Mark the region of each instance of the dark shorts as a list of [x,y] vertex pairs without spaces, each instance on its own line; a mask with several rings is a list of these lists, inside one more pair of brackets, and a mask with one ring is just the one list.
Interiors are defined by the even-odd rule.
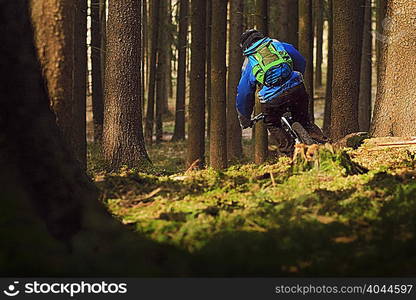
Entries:
[[261,103],[262,111],[265,116],[264,122],[268,128],[275,127],[281,127],[281,116],[286,112],[290,111],[294,120],[302,124],[303,125],[309,123],[308,108],[309,96],[305,88],[304,83],[289,90],[275,98],[271,100],[266,103]]

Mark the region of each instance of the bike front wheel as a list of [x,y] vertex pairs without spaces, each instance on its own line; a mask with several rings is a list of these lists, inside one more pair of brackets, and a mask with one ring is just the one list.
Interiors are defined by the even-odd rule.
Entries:
[[298,122],[294,122],[292,125],[292,129],[296,132],[299,137],[301,141],[301,142],[307,145],[317,144],[317,142],[313,139],[302,125]]

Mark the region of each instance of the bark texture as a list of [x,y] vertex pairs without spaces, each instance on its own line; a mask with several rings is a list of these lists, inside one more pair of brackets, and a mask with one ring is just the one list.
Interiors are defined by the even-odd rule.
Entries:
[[161,142],[163,137],[163,116],[165,111],[167,110],[165,106],[166,106],[168,94],[167,75],[168,69],[167,71],[168,66],[167,62],[168,56],[168,32],[166,26],[167,19],[168,13],[168,1],[161,1],[159,5],[159,21],[158,25],[157,30],[159,30],[158,39],[159,37],[158,45],[160,45],[158,48],[158,54],[156,70],[156,108],[155,127],[155,131],[156,143]]
[[416,2],[409,0],[387,1],[387,18],[389,21],[389,25],[384,27],[385,38],[381,54],[381,59],[385,64],[385,71],[383,70],[378,81],[378,87],[373,119],[372,132],[373,136],[403,136],[416,135],[416,124],[415,120],[416,106],[416,71],[415,67],[416,63],[415,51],[416,39]]
[[315,25],[316,47],[316,51],[315,78],[314,83],[316,88],[322,87],[322,72],[323,50],[323,33],[324,17],[323,19],[324,13],[324,0],[314,0],[315,16]]
[[305,57],[306,61],[306,70],[304,75],[305,85],[309,95],[309,105],[308,110],[310,119],[314,121],[314,103],[313,99],[314,97],[313,74],[313,22],[312,18],[313,6],[312,0],[303,0],[299,2],[299,39],[298,44],[300,53]]
[[278,31],[278,36],[276,36],[277,39],[282,41],[287,42],[298,48],[298,30],[299,26],[298,21],[298,0],[283,0],[275,1],[273,0],[269,2],[279,2],[278,15],[279,24]]
[[104,111],[102,72],[101,54],[102,50],[101,46],[102,34],[102,27],[100,15],[100,7],[102,0],[91,0],[91,53],[92,75],[92,105],[93,113],[94,135],[94,141],[99,143],[102,139]]
[[178,47],[178,70],[177,81],[176,94],[175,117],[175,125],[172,140],[185,140],[185,108],[186,76],[187,36],[188,31],[189,5],[189,0],[180,0],[179,17],[179,24]]
[[361,63],[360,80],[359,107],[358,111],[359,131],[369,132],[371,117],[372,93],[372,39],[371,24],[372,20],[371,7],[371,0],[366,0],[365,3],[364,26],[363,27],[363,39]]
[[332,90],[331,123],[330,137],[334,140],[338,140],[350,133],[359,131],[358,120],[358,105],[360,81],[360,73],[362,46],[363,18],[365,0],[334,0],[333,5],[334,31],[334,58],[333,75]]
[[[0,44],[6,47],[0,47],[0,55],[3,59],[0,77],[3,83],[0,87],[0,183],[2,226],[0,233],[2,257],[8,259],[0,259],[0,275],[5,277],[42,276],[46,277],[121,276],[155,276],[184,275],[185,257],[172,248],[158,245],[128,230],[108,214],[98,200],[98,193],[86,175],[79,167],[55,122],[55,117],[49,108],[48,94],[45,88],[33,41],[33,36],[28,9],[28,0],[0,0]],[[19,109],[15,110],[18,102]]]
[[[260,122],[255,125],[254,132],[254,160],[256,164],[260,164],[266,161],[268,154],[268,133],[265,124],[262,122]],[[256,28],[265,35],[268,35],[267,20],[267,0],[256,0],[256,18],[255,20],[256,24]],[[261,113],[261,106],[258,98],[258,94],[256,92],[255,106],[254,110],[256,115],[257,114]]]
[[243,57],[241,53],[241,49],[238,47],[241,35],[243,31],[243,0],[230,0],[230,16],[229,39],[229,62],[227,104],[227,156],[229,160],[235,160],[241,158],[243,154],[242,145],[242,132],[237,115],[236,106],[236,101],[237,87],[239,82]]
[[327,78],[326,82],[325,103],[324,114],[323,131],[326,136],[330,136],[331,111],[332,97],[333,68],[333,0],[328,0],[328,34],[327,38],[328,42],[327,57]]
[[159,20],[159,10],[160,0],[152,0],[151,5],[152,11],[151,46],[150,62],[149,71],[149,82],[147,102],[147,106],[144,132],[145,140],[148,145],[152,144],[153,134],[154,121],[155,107],[155,100],[156,78],[156,70],[158,54],[159,50],[158,49],[159,32],[158,28]]
[[205,162],[205,83],[206,33],[206,21],[205,8],[206,2],[201,0],[192,0],[192,15],[191,34],[192,38],[191,49],[191,70],[192,78],[190,78],[190,91],[189,114],[188,130],[187,165],[189,166],[193,164],[198,167],[202,167]]
[[226,51],[227,11],[227,2],[222,0],[212,0],[212,18],[211,51],[211,77],[212,83],[211,87],[212,91],[211,108],[210,144],[210,166],[216,169],[222,169],[227,167],[227,147],[226,130],[227,126],[226,117]]
[[35,29],[35,40],[38,51],[38,56],[41,63],[51,101],[51,106],[55,114],[57,123],[64,137],[82,168],[86,168],[86,62],[87,58],[86,45],[86,9],[86,2],[79,0],[74,1],[50,0],[40,1],[30,0],[32,21]]
[[131,167],[147,166],[149,161],[144,144],[142,128],[140,94],[141,75],[140,70],[141,27],[140,20],[140,0],[130,0],[125,2],[109,1],[109,11],[107,37],[107,48],[105,82],[105,106],[103,143],[104,155],[109,167],[117,169],[124,165]]

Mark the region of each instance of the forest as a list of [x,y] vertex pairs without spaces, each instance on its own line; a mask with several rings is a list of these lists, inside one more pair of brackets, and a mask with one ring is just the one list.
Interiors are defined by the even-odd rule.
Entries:
[[0,236],[0,276],[200,276],[204,277],[333,276],[416,276],[416,0],[12,0],[0,0]]

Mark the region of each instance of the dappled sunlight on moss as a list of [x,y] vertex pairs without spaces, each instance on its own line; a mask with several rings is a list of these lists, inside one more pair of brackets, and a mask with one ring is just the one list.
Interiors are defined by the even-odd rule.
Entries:
[[126,225],[156,241],[171,244],[189,251],[199,258],[194,267],[206,275],[337,275],[351,275],[414,274],[416,259],[413,253],[408,252],[415,244],[416,227],[414,217],[416,210],[415,193],[416,187],[412,156],[407,154],[407,161],[399,164],[376,166],[367,163],[365,168],[359,164],[362,149],[351,151],[334,151],[331,147],[326,146],[317,149],[313,159],[302,160],[298,158],[293,162],[288,158],[257,166],[253,164],[236,164],[223,171],[208,169],[187,172],[150,174],[141,173],[136,170],[129,170],[97,177],[96,182],[110,211]]

